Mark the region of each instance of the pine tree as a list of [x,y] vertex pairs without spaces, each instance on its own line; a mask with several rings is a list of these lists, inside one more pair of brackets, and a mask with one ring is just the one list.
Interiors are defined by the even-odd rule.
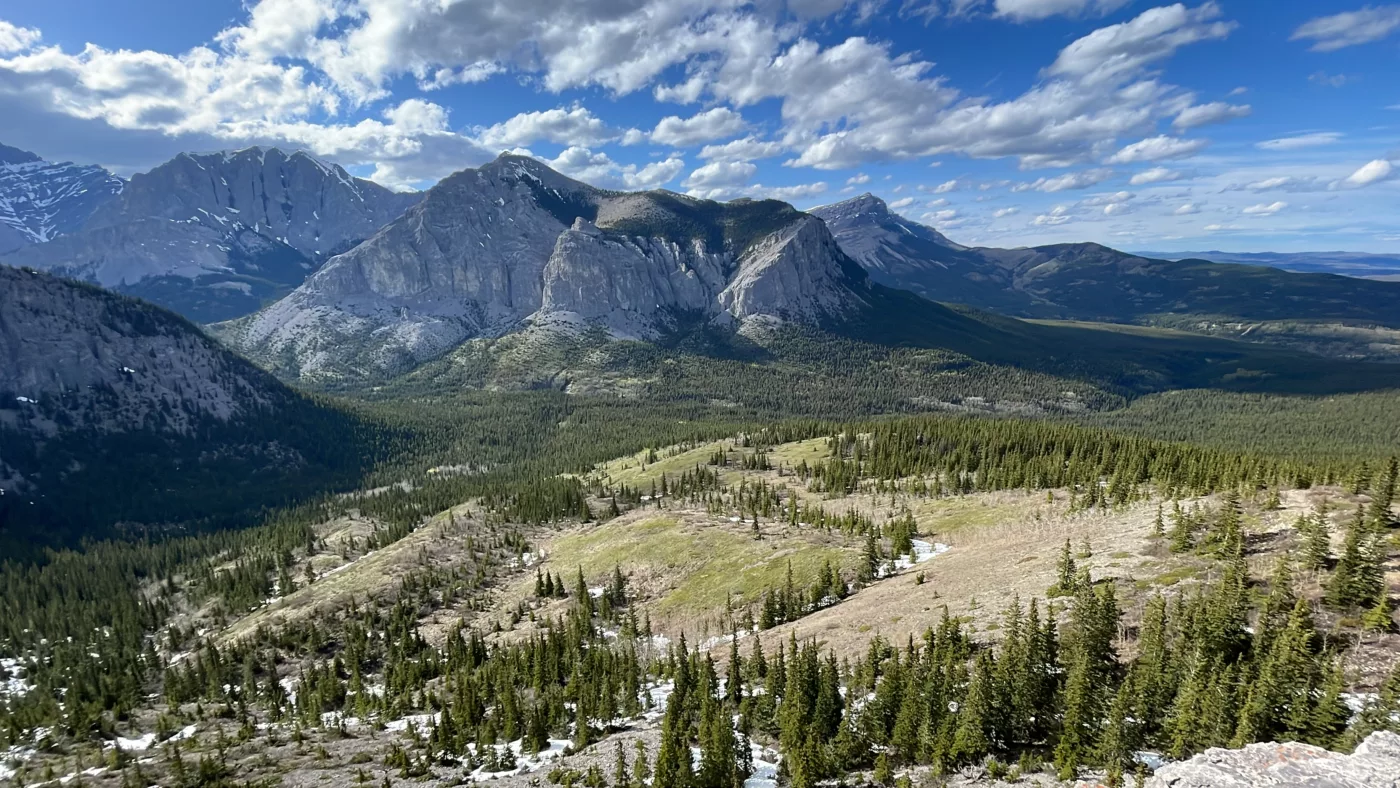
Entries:
[[1325,515],[1320,513],[1311,516],[1301,514],[1294,527],[1303,538],[1302,553],[1302,566],[1309,571],[1319,571],[1325,568],[1330,560],[1330,536]]
[[1371,606],[1362,617],[1362,627],[1368,631],[1379,633],[1387,633],[1395,631],[1395,624],[1391,611],[1391,606],[1386,585],[1382,582],[1376,584],[1376,594]]
[[1057,594],[1066,595],[1074,593],[1077,574],[1075,561],[1071,547],[1070,539],[1066,538],[1057,567],[1057,582],[1055,588]]

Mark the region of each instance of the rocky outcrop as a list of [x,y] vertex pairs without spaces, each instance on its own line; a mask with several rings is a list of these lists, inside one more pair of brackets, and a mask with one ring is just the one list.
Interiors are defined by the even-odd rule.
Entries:
[[99,166],[49,162],[30,152],[0,145],[0,254],[34,244],[41,244],[61,235],[79,230],[94,213],[118,196],[126,182]]
[[1158,770],[1146,783],[1147,788],[1261,788],[1286,786],[1300,788],[1400,788],[1400,735],[1388,732],[1372,733],[1351,755],[1334,752],[1315,746],[1293,743],[1272,743],[1252,744],[1238,750],[1212,749],[1181,762],[1167,765]]
[[285,375],[322,379],[392,375],[439,356],[468,338],[499,335],[529,325],[538,330],[570,330],[596,324],[623,338],[652,338],[684,315],[729,325],[760,317],[816,323],[857,305],[866,280],[860,268],[847,259],[822,223],[781,203],[742,201],[723,205],[664,192],[626,194],[600,190],[562,176],[531,158],[505,155],[486,166],[452,175],[430,190],[421,202],[357,248],[334,258],[289,296],[252,316],[215,328],[224,340]]
[[417,201],[419,195],[395,193],[300,151],[289,155],[275,148],[251,148],[239,151],[208,154],[182,154],[148,173],[135,175],[118,197],[101,204],[77,227],[4,256],[5,263],[35,267],[145,297],[202,322],[243,315],[296,287],[329,256],[354,246]]

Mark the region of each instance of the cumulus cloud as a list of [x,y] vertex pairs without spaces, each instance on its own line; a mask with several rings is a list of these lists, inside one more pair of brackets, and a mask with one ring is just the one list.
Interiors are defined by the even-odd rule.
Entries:
[[1380,40],[1400,29],[1400,4],[1375,7],[1368,6],[1361,9],[1313,19],[1300,26],[1291,36],[1291,40],[1308,40],[1313,42],[1310,48],[1314,51],[1327,52]]
[[862,172],[854,175],[847,179],[846,185],[850,186],[861,185],[870,182],[870,176]]
[[1113,176],[1113,170],[1100,168],[1077,172],[1067,173],[1063,175],[1049,178],[1042,177],[1032,182],[1019,183],[1011,188],[1013,192],[1039,191],[1050,193],[1088,188],[1103,182]]
[[[744,133],[742,108],[776,100],[782,125],[775,138],[704,146],[705,160],[754,160],[792,151],[791,166],[836,169],[873,162],[952,154],[983,158],[1016,157],[1023,167],[1068,166],[1092,159],[1111,139],[1146,134],[1161,120],[1192,117],[1190,93],[1161,81],[1155,69],[1185,45],[1225,37],[1232,28],[1214,3],[1153,9],[1069,43],[1035,86],[1004,102],[963,95],[915,53],[894,52],[890,43],[854,36],[823,45],[805,35],[824,14],[867,16],[878,3],[804,0],[800,14],[775,16],[769,4],[735,0],[487,0],[405,3],[394,0],[249,0],[245,18],[216,35],[214,44],[177,55],[87,48],[77,54],[39,45],[39,33],[10,25],[0,28],[0,89],[23,93],[28,108],[177,139],[207,138],[231,144],[299,139],[318,152],[352,150],[347,163],[385,161],[389,150],[403,172],[414,154],[425,160],[418,172],[438,172],[452,154],[463,167],[495,149],[545,142],[591,151],[604,142],[690,147]],[[690,118],[667,117],[651,132],[615,129],[579,106],[529,112],[465,135],[442,128],[410,133],[400,122],[337,123],[340,113],[386,100],[395,81],[409,76],[424,90],[487,79],[507,73],[548,92],[595,86],[617,96],[649,89],[657,99],[717,105]],[[1124,0],[982,0],[981,6],[1008,18],[1031,19],[1055,14],[1092,15],[1124,6]],[[957,13],[973,11],[975,0],[951,0],[941,6]],[[356,150],[346,139],[379,140]]]
[[1396,168],[1386,159],[1376,159],[1362,166],[1347,177],[1333,185],[1338,188],[1361,188],[1385,181],[1396,176]]
[[1201,139],[1191,140],[1163,135],[1159,135],[1128,145],[1106,159],[1106,163],[1115,164],[1125,164],[1183,158],[1194,154],[1207,147],[1208,141]]
[[670,182],[685,169],[684,159],[675,156],[640,167],[634,164],[620,165],[603,152],[595,152],[583,146],[570,146],[553,159],[538,157],[542,161],[560,172],[582,181],[607,188],[642,190],[659,188]]
[[616,139],[619,133],[611,129],[588,109],[577,105],[568,109],[558,108],[547,110],[520,113],[501,123],[478,130],[479,141],[489,147],[509,148],[529,145],[541,140],[572,146],[588,146]]
[[1221,10],[1213,0],[1193,9],[1181,3],[1148,10],[1132,20],[1099,29],[1077,40],[1064,49],[1046,72],[1052,76],[1073,76],[1092,82],[1104,82],[1123,78],[1169,57],[1182,47],[1198,42],[1225,38],[1235,28],[1234,22],[1220,21]]
[[1233,119],[1245,117],[1251,114],[1252,110],[1251,105],[1235,105],[1224,102],[1212,102],[1210,103],[1190,106],[1180,112],[1173,121],[1173,128],[1179,132],[1183,132],[1202,126],[1224,122]]
[[1198,205],[1191,203],[1185,203],[1173,210],[1173,215],[1182,216],[1196,214],[1200,212],[1200,208]]
[[699,155],[702,159],[728,161],[750,161],[773,157],[781,154],[784,150],[783,144],[775,141],[760,140],[753,137],[746,137],[726,143],[707,145],[702,148]]
[[735,161],[713,161],[696,169],[681,184],[688,189],[709,192],[719,189],[745,184],[757,173],[757,166],[749,162]]
[[1277,151],[1284,151],[1329,145],[1338,141],[1344,135],[1339,132],[1314,132],[1267,140],[1256,143],[1256,147],[1262,150]]
[[40,30],[21,27],[0,19],[0,55],[5,55],[20,52],[28,49],[39,42],[41,38]]
[[940,194],[948,193],[956,190],[961,187],[960,181],[956,179],[953,179],[942,183],[933,188],[933,193]]
[[1253,216],[1268,216],[1276,214],[1288,206],[1288,203],[1283,201],[1277,201],[1272,203],[1262,203],[1249,206],[1243,209],[1242,213]]
[[1133,0],[995,0],[995,11],[997,15],[1013,18],[1019,21],[1044,19],[1055,15],[1080,16],[1094,14],[1107,14],[1129,4]]
[[1033,226],[1058,226],[1072,221],[1073,217],[1070,213],[1069,207],[1064,205],[1056,205],[1047,213],[1036,216],[1030,223]]
[[911,197],[905,197],[889,203],[888,208],[895,210],[900,210],[912,206],[915,202],[915,198]]
[[716,107],[685,119],[675,116],[669,116],[662,119],[650,135],[652,141],[659,144],[681,147],[688,147],[702,143],[737,135],[744,131],[746,124],[741,114],[726,107]]
[[1174,181],[1182,178],[1181,172],[1162,167],[1156,167],[1134,174],[1130,179],[1130,185],[1142,185]]

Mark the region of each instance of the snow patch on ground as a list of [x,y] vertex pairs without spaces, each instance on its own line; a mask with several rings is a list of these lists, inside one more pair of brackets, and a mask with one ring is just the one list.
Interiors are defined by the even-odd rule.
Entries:
[[24,696],[34,689],[34,685],[26,680],[27,672],[18,658],[0,658],[0,673],[6,677],[0,680],[0,699],[11,698],[19,698]]
[[911,561],[909,555],[904,555],[895,559],[894,563],[895,571],[900,571],[910,568],[916,564],[926,562],[951,549],[949,545],[941,543],[932,543],[914,538],[912,542],[913,548],[913,560]]
[[117,737],[115,741],[115,745],[125,752],[139,752],[147,750],[155,743],[156,738],[156,734],[152,733],[148,733],[136,738]]

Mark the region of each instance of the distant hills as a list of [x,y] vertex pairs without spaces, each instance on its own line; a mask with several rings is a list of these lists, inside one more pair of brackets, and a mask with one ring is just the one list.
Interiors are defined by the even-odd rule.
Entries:
[[1400,254],[1377,254],[1339,251],[1290,253],[1262,252],[1258,253],[1238,253],[1215,251],[1160,253],[1142,252],[1144,256],[1171,260],[1188,259],[1203,259],[1215,262],[1267,266],[1303,273],[1329,273],[1363,278],[1400,280]]
[[1008,249],[964,247],[894,213],[877,197],[866,195],[810,211],[825,220],[844,250],[860,261],[876,280],[940,301],[961,303],[1014,316],[1126,323],[1152,323],[1169,316],[1175,324],[1183,316],[1249,321],[1340,321],[1400,328],[1400,282],[1379,282],[1321,273],[1289,273],[1270,266],[1210,262],[1198,259],[1166,260],[1126,253],[1093,243],[1064,244]]

